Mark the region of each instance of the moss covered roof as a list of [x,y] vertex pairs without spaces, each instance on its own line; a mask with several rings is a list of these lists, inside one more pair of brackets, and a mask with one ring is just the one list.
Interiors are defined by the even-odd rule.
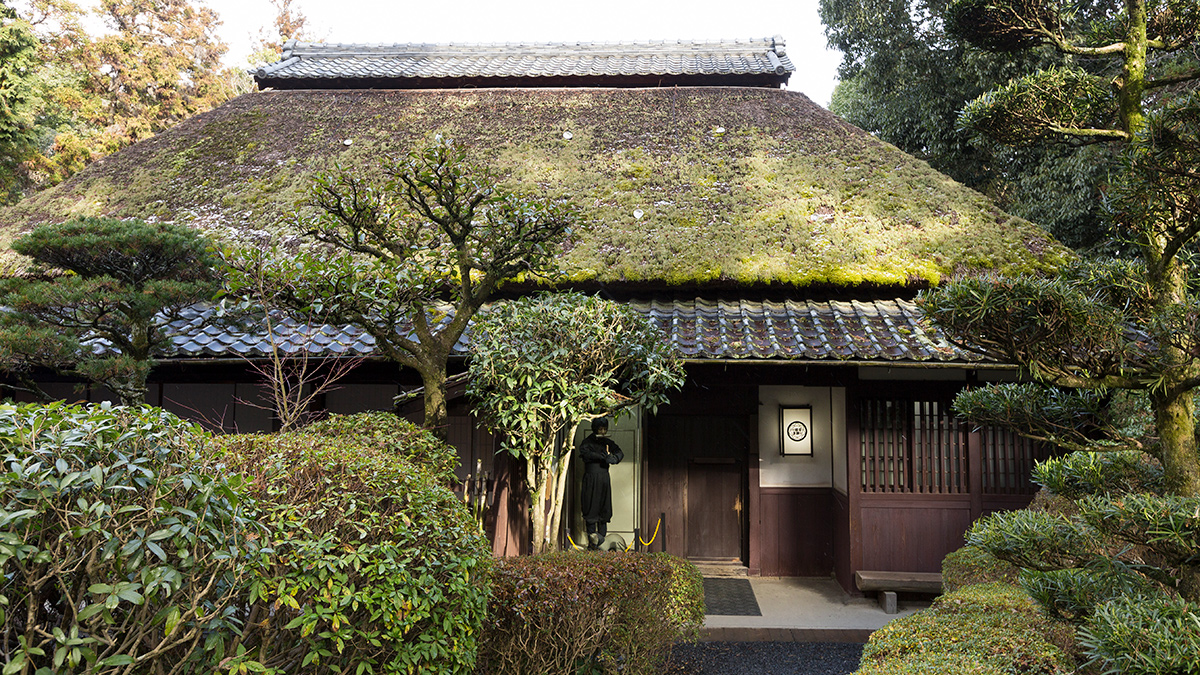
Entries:
[[[305,217],[304,195],[312,173],[339,165],[377,173],[381,156],[404,153],[437,132],[467,144],[475,155],[525,191],[570,199],[592,225],[581,238],[566,245],[560,261],[572,281],[659,287],[914,286],[936,281],[950,273],[975,270],[1031,271],[1056,266],[1068,253],[1032,224],[1001,212],[985,197],[932,170],[927,165],[845,123],[800,94],[781,90],[729,87],[651,89],[503,89],[399,91],[267,91],[245,95],[94,164],[70,180],[0,212],[0,245],[36,223],[100,214],[190,223],[218,237],[294,233]],[[0,264],[10,274],[22,265],[10,250]]]

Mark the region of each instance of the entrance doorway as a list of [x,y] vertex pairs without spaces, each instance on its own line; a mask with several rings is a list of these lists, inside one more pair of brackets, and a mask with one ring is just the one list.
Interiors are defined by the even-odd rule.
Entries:
[[734,416],[701,416],[661,415],[653,418],[648,426],[645,501],[646,525],[652,533],[658,514],[665,514],[664,534],[667,552],[694,560],[745,561],[747,536],[747,450],[748,438],[745,418]]

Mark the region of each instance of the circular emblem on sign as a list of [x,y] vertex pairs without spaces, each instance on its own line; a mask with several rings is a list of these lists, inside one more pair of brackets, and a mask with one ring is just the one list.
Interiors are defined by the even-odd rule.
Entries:
[[808,435],[808,429],[806,425],[799,421],[794,421],[787,426],[787,435],[789,439],[795,442],[801,441]]

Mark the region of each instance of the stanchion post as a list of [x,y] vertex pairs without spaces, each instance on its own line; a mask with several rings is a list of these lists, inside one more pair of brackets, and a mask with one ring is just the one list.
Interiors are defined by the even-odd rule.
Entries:
[[665,528],[666,530],[665,519],[665,512],[661,512],[660,515],[661,530],[660,535],[662,537],[660,547],[661,552],[666,552],[666,535]]
[[641,552],[641,545],[640,528],[636,527],[634,529],[634,552]]

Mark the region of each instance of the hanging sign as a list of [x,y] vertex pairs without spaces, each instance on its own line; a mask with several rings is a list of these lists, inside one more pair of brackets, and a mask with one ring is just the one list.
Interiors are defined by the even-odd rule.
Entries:
[[781,455],[813,456],[812,438],[812,407],[781,407],[779,411],[781,442]]

